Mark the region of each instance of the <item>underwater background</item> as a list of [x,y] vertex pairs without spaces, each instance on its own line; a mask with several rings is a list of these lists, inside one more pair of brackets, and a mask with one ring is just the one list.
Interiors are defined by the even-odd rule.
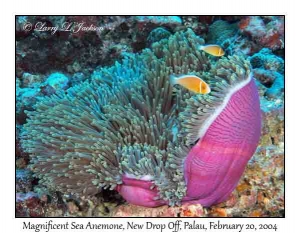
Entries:
[[[86,216],[101,216],[105,217],[116,216],[168,216],[233,217],[284,217],[284,16],[278,16],[16,16],[16,216],[23,217]],[[51,189],[39,182],[39,177],[34,175],[29,167],[30,157],[22,145],[24,126],[28,121],[29,112],[35,110],[36,104],[48,100],[49,96],[58,95],[62,93],[78,91],[75,86],[85,83],[101,83],[100,77],[110,77],[110,73],[117,72],[123,78],[130,79],[141,72],[142,64],[135,60],[135,56],[144,56],[148,60],[147,49],[160,50],[165,44],[180,43],[185,38],[204,41],[203,43],[220,45],[225,51],[225,57],[232,55],[243,57],[251,63],[254,79],[259,91],[262,122],[262,133],[258,148],[249,163],[236,188],[227,201],[206,208],[199,205],[166,206],[151,208],[136,206],[126,203],[116,191],[104,190],[91,197],[71,195]],[[128,67],[133,67],[133,71],[123,70],[120,66],[123,61],[132,61]],[[55,30],[70,22],[72,23],[73,31]],[[211,63],[217,62],[218,57],[210,57]],[[35,131],[34,124],[30,124],[31,131]],[[183,46],[187,52],[196,48],[187,48]],[[96,26],[100,30],[92,30]],[[189,54],[183,50],[182,54]]]

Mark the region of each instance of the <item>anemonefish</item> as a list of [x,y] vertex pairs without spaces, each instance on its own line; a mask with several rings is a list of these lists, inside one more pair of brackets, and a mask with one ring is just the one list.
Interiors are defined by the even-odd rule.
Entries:
[[200,78],[194,75],[184,75],[177,77],[176,77],[173,75],[170,76],[170,81],[172,85],[174,85],[178,84],[188,89],[189,90],[198,94],[206,94],[210,93],[211,89],[210,89],[209,85]]
[[215,56],[219,56],[219,57],[224,55],[225,53],[223,49],[218,45],[202,45],[198,48],[201,50],[211,55]]

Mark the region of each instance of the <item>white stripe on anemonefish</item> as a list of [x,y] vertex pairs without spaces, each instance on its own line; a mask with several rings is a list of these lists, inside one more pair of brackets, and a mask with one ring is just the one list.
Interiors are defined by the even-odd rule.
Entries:
[[202,93],[202,82],[200,80],[199,84],[200,90],[201,95]]

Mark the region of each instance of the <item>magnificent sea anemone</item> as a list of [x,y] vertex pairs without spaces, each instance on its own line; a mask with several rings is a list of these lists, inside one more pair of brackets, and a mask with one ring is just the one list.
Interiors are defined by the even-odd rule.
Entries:
[[[224,201],[236,186],[249,160],[254,153],[259,142],[261,123],[258,91],[253,80],[249,62],[238,56],[215,58],[196,49],[205,42],[190,29],[185,32],[178,32],[168,38],[152,44],[151,48],[143,50],[140,54],[124,53],[124,59],[111,67],[102,68],[95,72],[90,80],[57,94],[41,99],[36,105],[34,110],[27,112],[28,118],[22,133],[22,146],[31,155],[31,168],[41,183],[52,189],[67,193],[83,196],[90,196],[101,192],[102,188],[116,189],[128,202],[139,205],[153,207],[166,204],[177,205],[185,202],[198,203],[207,206]],[[169,81],[169,76],[176,74],[194,74],[206,81],[211,86],[211,92],[206,95],[195,94],[181,87],[173,87]]]

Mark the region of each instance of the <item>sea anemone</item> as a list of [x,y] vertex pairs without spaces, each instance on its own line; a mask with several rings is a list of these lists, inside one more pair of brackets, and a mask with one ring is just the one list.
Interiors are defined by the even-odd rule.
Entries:
[[[235,187],[257,146],[260,134],[260,112],[258,94],[251,73],[249,62],[240,57],[234,56],[217,60],[196,49],[205,42],[190,29],[185,32],[178,32],[167,39],[161,40],[139,54],[126,53],[122,62],[108,68],[102,68],[93,74],[92,79],[69,89],[44,98],[37,103],[33,111],[27,111],[28,118],[22,133],[22,146],[31,155],[31,168],[41,183],[54,190],[84,196],[96,195],[103,188],[116,189],[128,201],[134,204],[153,207],[165,204],[173,205],[185,202],[195,202],[208,206],[224,201]],[[172,74],[194,74],[205,80],[211,87],[211,93],[207,95],[198,95],[180,87],[173,87],[168,80]]]

